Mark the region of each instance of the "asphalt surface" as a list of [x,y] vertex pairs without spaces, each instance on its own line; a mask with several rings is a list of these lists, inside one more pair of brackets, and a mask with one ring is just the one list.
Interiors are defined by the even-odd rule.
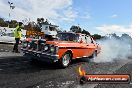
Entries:
[[112,62],[102,63],[89,63],[83,60],[77,60],[72,63],[69,67],[64,69],[60,69],[58,65],[56,64],[41,63],[31,64],[29,59],[25,57],[24,58],[22,53],[17,54],[11,52],[13,47],[13,45],[4,44],[0,44],[0,88],[132,88],[132,83],[128,84],[91,84],[87,83],[83,85],[80,85],[79,80],[80,79],[79,77],[78,68],[80,65],[86,70],[87,74],[128,74],[132,75],[132,60],[131,56],[129,59],[124,60],[120,60]]

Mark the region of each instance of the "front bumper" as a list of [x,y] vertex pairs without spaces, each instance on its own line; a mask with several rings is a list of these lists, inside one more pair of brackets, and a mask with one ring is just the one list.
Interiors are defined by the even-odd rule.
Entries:
[[34,52],[31,51],[33,50],[24,49],[26,48],[21,48],[21,49],[24,54],[24,56],[28,57],[28,59],[32,59],[37,58]]
[[37,59],[45,62],[49,62],[54,63],[52,62],[57,62],[59,58],[59,55],[55,54],[44,53],[39,51],[37,53],[36,51],[36,56],[39,58]]
[[50,53],[46,53],[39,51],[29,50],[21,48],[21,51],[22,49],[23,53],[26,53],[24,54],[32,59],[37,59],[37,60],[46,62],[51,63],[57,62],[59,59],[59,55]]

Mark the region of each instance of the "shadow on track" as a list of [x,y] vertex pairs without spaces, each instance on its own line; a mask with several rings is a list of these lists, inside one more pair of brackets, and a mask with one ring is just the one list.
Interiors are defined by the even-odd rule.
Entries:
[[[29,73],[38,72],[42,70],[54,70],[61,69],[57,63],[52,63],[38,62],[34,64],[31,64],[31,63],[30,59],[28,59],[22,56],[14,56],[12,57],[0,57],[0,74],[14,74],[25,73]],[[72,62],[69,67],[65,68],[66,69],[73,68],[80,65],[81,64],[87,64],[87,62],[83,60],[76,60],[72,61]]]

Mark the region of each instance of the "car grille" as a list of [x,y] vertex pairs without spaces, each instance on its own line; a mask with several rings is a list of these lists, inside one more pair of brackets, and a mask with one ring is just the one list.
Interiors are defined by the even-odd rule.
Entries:
[[25,48],[27,48],[29,43],[28,41],[23,41],[22,43],[22,47]]
[[37,51],[43,51],[44,49],[45,43],[46,41],[39,39],[41,40],[33,40],[29,42],[30,41],[24,41],[23,44],[23,48],[24,48],[31,52],[34,51],[34,52]]
[[38,45],[37,49],[38,47],[38,51],[42,51],[44,49],[45,41],[43,40],[38,40],[37,47]]
[[[43,52],[46,53],[50,53],[50,44],[45,44],[47,45],[44,45]],[[45,46],[47,46],[48,48],[48,50],[44,50]]]
[[37,41],[33,40],[34,41],[31,41],[29,49],[36,50],[37,50]]

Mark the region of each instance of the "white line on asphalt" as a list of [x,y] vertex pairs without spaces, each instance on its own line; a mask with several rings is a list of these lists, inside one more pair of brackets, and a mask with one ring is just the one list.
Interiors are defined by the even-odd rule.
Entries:
[[9,50],[4,50],[7,52]]
[[0,49],[0,50],[4,50],[5,49]]

